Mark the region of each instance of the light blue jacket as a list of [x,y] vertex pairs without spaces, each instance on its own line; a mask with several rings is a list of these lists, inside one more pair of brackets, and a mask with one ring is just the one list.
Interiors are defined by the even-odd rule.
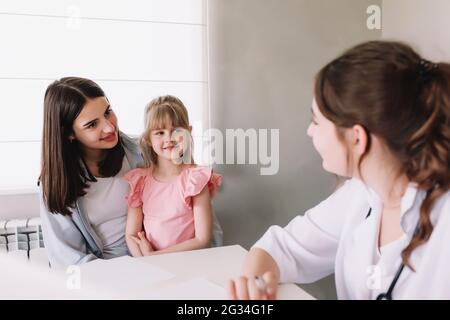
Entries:
[[[103,245],[101,240],[92,227],[86,215],[81,211],[77,200],[70,216],[66,216],[49,212],[43,201],[42,190],[40,190],[39,198],[40,200],[40,214],[44,241],[49,261],[52,266],[66,267],[70,265],[78,265],[99,258],[104,259]],[[136,141],[124,134],[120,133],[121,138],[125,152],[125,156],[130,164],[131,169],[142,166],[143,162],[142,156],[140,150]],[[213,235],[212,246],[221,246],[223,232],[216,216],[213,213]],[[128,250],[125,243],[123,248],[118,248],[112,255],[121,256],[128,254]]]

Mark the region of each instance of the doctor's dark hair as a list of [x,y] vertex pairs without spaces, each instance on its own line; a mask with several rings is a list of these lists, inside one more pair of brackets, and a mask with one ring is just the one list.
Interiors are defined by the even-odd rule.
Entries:
[[[49,85],[45,93],[44,102],[44,114],[42,144],[41,172],[39,182],[42,186],[42,194],[44,203],[50,212],[65,215],[71,215],[70,208],[73,208],[78,197],[85,195],[88,187],[87,182],[97,182],[85,164],[77,140],[70,141],[69,136],[73,134],[73,124],[87,102],[91,99],[99,97],[105,97],[103,90],[94,82],[87,79],[75,77],[67,77],[56,81]],[[99,163],[99,173],[104,177],[110,177],[115,175],[120,171],[124,155],[124,150],[120,139],[115,147],[107,151],[105,159]]]
[[[359,124],[369,133],[380,138],[399,161],[404,172],[410,181],[417,183],[418,188],[426,191],[426,196],[420,208],[419,231],[402,253],[403,262],[410,268],[409,259],[413,250],[428,241],[433,230],[430,215],[433,206],[437,199],[450,188],[450,63],[432,63],[423,59],[409,46],[400,42],[378,41],[371,41],[353,47],[340,56],[323,67],[318,73],[315,80],[315,99],[322,114],[336,125],[339,138],[343,136],[343,129]],[[370,150],[370,140],[365,155]]]

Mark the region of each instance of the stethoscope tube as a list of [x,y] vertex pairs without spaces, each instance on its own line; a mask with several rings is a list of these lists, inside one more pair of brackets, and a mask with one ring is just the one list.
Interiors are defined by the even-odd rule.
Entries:
[[[377,296],[376,300],[392,300],[392,293],[404,269],[405,265],[403,261],[397,270],[397,271],[387,291],[388,292],[381,293]],[[418,233],[420,229],[420,219],[419,219],[414,232],[413,237],[418,234]],[[371,207],[366,215],[366,219],[370,216],[372,209]]]
[[392,300],[392,293],[395,286],[405,266],[406,265],[402,262],[400,266],[397,271],[395,276],[389,287],[387,292],[379,294],[376,299],[377,300]]

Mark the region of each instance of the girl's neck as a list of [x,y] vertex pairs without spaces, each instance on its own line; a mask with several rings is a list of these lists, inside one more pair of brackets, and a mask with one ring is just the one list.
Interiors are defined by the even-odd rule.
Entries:
[[164,159],[160,157],[158,158],[158,162],[155,166],[154,169],[154,173],[159,177],[164,179],[165,178],[170,178],[176,176],[177,176],[181,173],[185,166],[184,164],[175,164],[170,160]]

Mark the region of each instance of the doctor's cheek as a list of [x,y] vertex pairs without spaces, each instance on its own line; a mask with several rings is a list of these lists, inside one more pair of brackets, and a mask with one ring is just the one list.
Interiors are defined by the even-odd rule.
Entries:
[[312,122],[311,122],[308,127],[306,132],[307,136],[310,136],[308,137],[313,138],[313,129],[312,125],[313,126]]

